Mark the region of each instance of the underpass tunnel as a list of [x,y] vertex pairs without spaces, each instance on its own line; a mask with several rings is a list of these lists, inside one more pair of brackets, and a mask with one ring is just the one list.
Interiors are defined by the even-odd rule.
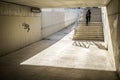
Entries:
[[[28,0],[30,1],[24,0],[1,0],[0,3],[0,69],[0,80],[7,80],[8,78],[12,80],[20,80],[16,77],[18,77],[23,80],[27,79],[36,80],[56,80],[60,79],[67,80],[77,80],[81,79],[83,80],[87,79],[96,80],[103,79],[101,80],[111,79],[115,79],[117,80],[120,74],[120,59],[119,44],[120,46],[119,25],[120,20],[119,18],[120,8],[119,10],[120,0],[89,0],[87,1],[81,0]],[[86,21],[85,17],[88,9],[91,9],[91,20],[87,27],[86,25]],[[30,78],[33,75],[37,77]],[[73,75],[69,73],[73,71]],[[104,76],[104,74],[108,74],[108,76]],[[24,70],[27,72],[23,74]],[[30,77],[25,77],[27,75]],[[96,73],[94,76],[91,74],[95,74]],[[10,75],[8,74],[13,73]]]

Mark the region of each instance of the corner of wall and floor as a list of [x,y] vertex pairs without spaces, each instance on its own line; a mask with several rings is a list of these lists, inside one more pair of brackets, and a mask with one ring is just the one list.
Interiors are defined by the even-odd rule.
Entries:
[[119,37],[120,31],[120,22],[119,24],[120,20],[120,10],[119,6],[120,4],[120,0],[111,0],[106,7],[108,15],[107,14],[108,18],[109,25],[110,27],[108,28],[110,28],[111,42],[113,44],[107,46],[110,47],[111,45],[113,46],[109,49],[113,49],[113,53],[115,61],[116,68],[120,78],[120,35]]

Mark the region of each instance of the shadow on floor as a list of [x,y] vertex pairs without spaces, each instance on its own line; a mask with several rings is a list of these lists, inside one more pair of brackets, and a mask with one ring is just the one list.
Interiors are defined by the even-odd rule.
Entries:
[[93,42],[99,49],[108,50],[104,45],[98,42]]
[[76,46],[86,48],[88,48],[92,45],[94,45],[98,47],[99,49],[108,50],[104,45],[99,42],[91,41],[81,41],[77,40],[73,42],[73,45]]
[[[118,79],[117,75],[115,71],[109,71],[95,70],[83,69],[67,68],[56,67],[44,66],[27,66],[24,65],[16,67],[14,69],[6,68],[6,70],[2,70],[0,71],[0,76],[0,80],[118,80]],[[3,71],[2,73],[1,71],[2,71]],[[5,73],[4,71],[6,71]]]

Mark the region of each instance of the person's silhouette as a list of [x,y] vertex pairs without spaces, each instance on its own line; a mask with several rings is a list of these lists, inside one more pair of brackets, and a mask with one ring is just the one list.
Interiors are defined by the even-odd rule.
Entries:
[[91,13],[90,9],[89,9],[86,14],[86,24],[87,26],[90,21],[91,17]]

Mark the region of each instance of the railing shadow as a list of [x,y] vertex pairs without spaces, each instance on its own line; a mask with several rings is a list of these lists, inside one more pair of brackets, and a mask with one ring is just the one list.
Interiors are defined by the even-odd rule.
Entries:
[[100,42],[92,41],[84,41],[78,40],[74,40],[73,44],[72,45],[85,48],[88,48],[92,45],[94,45],[98,47],[99,49],[108,50],[105,46],[106,45],[101,44]]
[[104,45],[98,42],[93,42],[99,49],[108,50]]

